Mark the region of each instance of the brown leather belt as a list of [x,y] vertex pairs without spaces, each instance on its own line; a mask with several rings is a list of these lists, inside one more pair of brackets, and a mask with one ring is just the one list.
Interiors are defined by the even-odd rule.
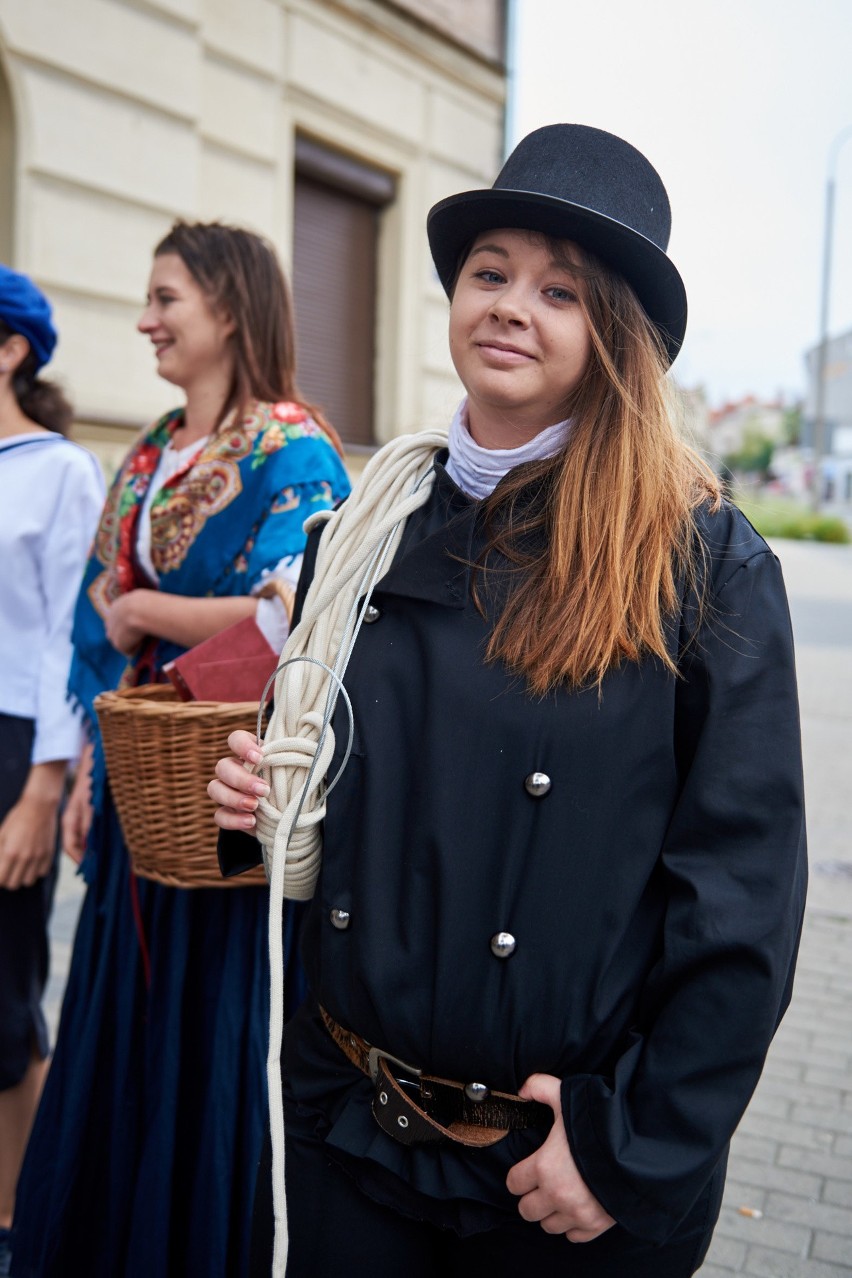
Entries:
[[553,1113],[549,1106],[491,1089],[480,1083],[463,1084],[429,1075],[368,1043],[336,1022],[324,1009],[320,1008],[323,1020],[331,1036],[352,1064],[373,1079],[375,1087],[371,1110],[380,1127],[389,1135],[406,1145],[418,1143],[453,1143],[471,1147],[483,1147],[498,1143],[510,1130],[531,1129],[547,1132],[553,1124]]

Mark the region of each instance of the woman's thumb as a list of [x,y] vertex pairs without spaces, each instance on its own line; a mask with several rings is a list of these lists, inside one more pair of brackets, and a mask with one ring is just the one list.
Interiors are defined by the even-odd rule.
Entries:
[[539,1101],[550,1106],[556,1115],[561,1112],[561,1084],[559,1079],[553,1076],[541,1073],[537,1073],[529,1076],[520,1089],[518,1094],[522,1099]]

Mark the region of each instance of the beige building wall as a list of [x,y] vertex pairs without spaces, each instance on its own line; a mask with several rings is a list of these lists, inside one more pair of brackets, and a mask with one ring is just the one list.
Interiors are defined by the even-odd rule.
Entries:
[[[180,399],[175,389],[157,379],[149,345],[134,329],[145,293],[151,250],[176,216],[237,221],[270,237],[288,267],[292,253],[293,151],[298,132],[393,174],[399,194],[381,217],[376,387],[376,438],[446,422],[459,390],[446,353],[446,301],[432,267],[423,227],[430,204],[453,191],[491,183],[501,160],[505,75],[493,52],[500,0],[472,0],[467,44],[446,34],[446,4],[436,0],[435,25],[427,24],[428,0],[409,5],[382,0],[0,0],[0,254],[36,280],[54,301],[61,341],[50,371],[63,381],[78,410],[78,438],[98,444],[100,453],[117,459],[133,432]],[[479,52],[470,47],[471,31],[481,35]]]

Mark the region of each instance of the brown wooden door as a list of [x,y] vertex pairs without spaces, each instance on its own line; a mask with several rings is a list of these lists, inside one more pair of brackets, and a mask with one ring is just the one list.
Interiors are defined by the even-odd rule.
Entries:
[[376,204],[307,175],[296,173],[295,192],[293,290],[296,315],[298,384],[307,398],[320,406],[345,441],[368,446],[374,442],[374,407],[377,249],[380,209]]

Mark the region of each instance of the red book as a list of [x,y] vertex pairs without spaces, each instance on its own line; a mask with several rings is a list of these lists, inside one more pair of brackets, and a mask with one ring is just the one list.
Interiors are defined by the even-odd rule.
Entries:
[[252,617],[247,617],[195,646],[162,668],[183,700],[205,700],[231,702],[250,701],[258,703],[266,683],[278,664],[278,655],[271,647]]

